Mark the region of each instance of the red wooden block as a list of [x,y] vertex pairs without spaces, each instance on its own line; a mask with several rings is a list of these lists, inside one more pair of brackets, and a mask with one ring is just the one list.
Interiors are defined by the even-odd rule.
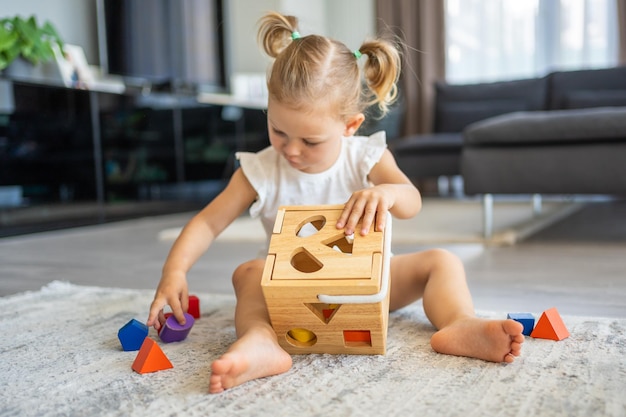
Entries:
[[190,295],[189,298],[189,304],[188,311],[186,311],[196,319],[200,318],[200,304],[199,299],[198,297],[194,295]]
[[544,311],[530,336],[534,338],[540,338],[558,341],[568,338],[570,334],[556,308],[551,308],[551,309]]
[[[174,314],[170,312],[169,312],[164,314],[165,319],[168,320],[166,319]],[[159,328],[158,333],[159,334],[160,334],[164,327],[164,325],[163,325]]]
[[155,372],[162,370],[173,368],[173,366],[167,357],[156,342],[152,339],[148,337],[144,341],[132,365],[133,370],[141,374]]
[[371,335],[370,331],[366,330],[344,330],[343,335],[344,333],[344,341],[347,343],[360,343],[371,344]]

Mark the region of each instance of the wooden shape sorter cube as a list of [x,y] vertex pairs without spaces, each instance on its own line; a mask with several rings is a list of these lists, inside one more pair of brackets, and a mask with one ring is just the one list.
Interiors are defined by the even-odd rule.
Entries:
[[391,228],[391,217],[388,216],[384,232],[370,231],[365,237],[358,234],[348,237],[335,226],[344,205],[325,205],[321,206],[285,206],[279,208],[263,273],[262,287],[272,325],[277,335],[280,345],[290,354],[319,353],[342,354],[385,354],[389,307],[389,267]]

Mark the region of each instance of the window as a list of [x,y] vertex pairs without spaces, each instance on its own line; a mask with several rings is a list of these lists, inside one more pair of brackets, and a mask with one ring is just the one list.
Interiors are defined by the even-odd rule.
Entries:
[[554,70],[609,67],[618,63],[618,32],[615,0],[446,0],[446,77],[449,82],[478,82],[542,76]]

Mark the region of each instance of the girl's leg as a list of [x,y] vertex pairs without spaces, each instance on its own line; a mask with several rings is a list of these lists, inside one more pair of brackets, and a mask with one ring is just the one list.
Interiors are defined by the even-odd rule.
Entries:
[[253,379],[279,374],[288,371],[292,364],[291,356],[278,345],[274,331],[271,326],[261,287],[261,279],[264,264],[264,260],[254,260],[243,264],[233,273],[233,283],[237,300],[235,315],[235,324],[237,336],[237,340],[220,358],[212,363],[209,392],[218,393]]
[[417,253],[394,256],[391,260],[391,290],[390,309],[394,310],[407,305],[418,299],[423,298],[424,311],[431,322],[438,330],[431,339],[431,345],[435,351],[452,355],[472,357],[495,362],[512,362],[515,356],[519,356],[524,338],[521,324],[512,320],[488,320],[480,319],[475,316],[473,304],[467,284],[463,265],[457,257],[444,250],[436,249]]

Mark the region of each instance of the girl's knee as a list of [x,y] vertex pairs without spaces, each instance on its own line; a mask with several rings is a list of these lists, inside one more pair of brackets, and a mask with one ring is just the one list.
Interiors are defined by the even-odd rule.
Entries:
[[232,285],[236,288],[244,283],[248,283],[252,280],[256,279],[260,282],[264,265],[264,261],[259,259],[249,261],[245,262],[237,267],[233,273],[232,278]]
[[464,268],[461,260],[458,256],[446,249],[437,248],[435,249],[431,249],[426,252],[427,257],[431,260],[432,268],[445,267],[453,267]]
[[429,255],[438,260],[445,262],[450,262],[459,261],[459,260],[458,256],[446,249],[440,248],[436,248],[432,249],[428,250]]

